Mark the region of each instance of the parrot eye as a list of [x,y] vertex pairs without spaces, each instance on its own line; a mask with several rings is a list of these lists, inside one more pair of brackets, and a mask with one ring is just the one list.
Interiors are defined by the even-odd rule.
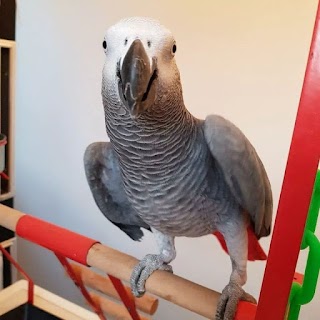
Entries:
[[103,48],[106,49],[107,47],[107,42],[104,40],[102,44]]
[[173,44],[172,49],[172,54],[175,54],[177,50],[177,48],[176,44]]

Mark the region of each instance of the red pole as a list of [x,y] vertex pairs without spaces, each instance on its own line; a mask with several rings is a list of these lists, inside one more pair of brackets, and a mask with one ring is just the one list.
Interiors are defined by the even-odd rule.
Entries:
[[125,288],[121,281],[117,278],[110,275],[108,275],[108,276],[111,281],[121,300],[127,309],[132,319],[133,320],[141,320],[136,308],[134,299],[132,294],[128,294],[128,293]]
[[314,183],[319,162],[320,150],[320,3],[319,3],[309,57],[296,120],[284,178],[269,254],[256,315],[256,320],[284,320],[288,299],[298,257]]
[[71,279],[80,290],[83,296],[94,311],[98,316],[100,320],[107,320],[99,304],[93,300],[90,294],[82,281],[81,277],[78,276],[74,271],[72,267],[66,258],[62,255],[55,253],[56,256],[63,267],[68,274]]

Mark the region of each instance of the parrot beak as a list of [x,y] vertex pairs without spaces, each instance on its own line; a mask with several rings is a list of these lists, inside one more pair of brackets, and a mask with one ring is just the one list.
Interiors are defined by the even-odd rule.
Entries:
[[147,109],[155,100],[157,72],[155,59],[152,60],[152,67],[150,64],[150,60],[145,50],[141,40],[137,39],[133,41],[124,58],[120,70],[120,63],[119,61],[117,73],[119,80],[118,85],[119,95],[123,103],[129,110],[132,115],[135,116]]

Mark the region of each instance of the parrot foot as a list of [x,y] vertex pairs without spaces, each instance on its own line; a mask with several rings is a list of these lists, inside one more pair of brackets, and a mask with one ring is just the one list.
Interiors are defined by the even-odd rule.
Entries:
[[237,309],[238,302],[241,300],[250,302],[255,304],[257,303],[254,297],[244,291],[241,286],[234,282],[230,281],[228,285],[224,289],[219,300],[215,316],[215,320],[233,320]]
[[131,275],[130,282],[132,293],[137,297],[142,297],[145,292],[145,285],[146,281],[153,272],[157,270],[161,270],[168,271],[173,273],[172,267],[164,262],[160,255],[152,254],[148,254],[135,266]]

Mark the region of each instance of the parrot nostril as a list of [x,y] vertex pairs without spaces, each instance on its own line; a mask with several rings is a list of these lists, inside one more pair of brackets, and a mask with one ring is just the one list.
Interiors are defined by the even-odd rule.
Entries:
[[147,42],[148,47],[150,48],[151,46],[151,41],[149,39]]
[[127,37],[124,42],[125,47],[126,46],[128,42],[128,41]]

